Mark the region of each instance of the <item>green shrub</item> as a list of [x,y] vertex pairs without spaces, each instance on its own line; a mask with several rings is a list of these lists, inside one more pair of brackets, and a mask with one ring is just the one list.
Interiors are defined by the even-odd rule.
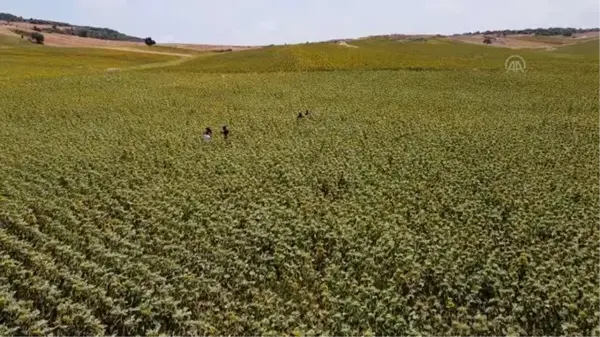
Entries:
[[35,32],[31,34],[31,38],[35,43],[40,44],[44,44],[45,37],[44,36],[44,35],[38,32]]
[[156,44],[156,43],[151,37],[147,37],[144,41],[147,46],[152,46]]

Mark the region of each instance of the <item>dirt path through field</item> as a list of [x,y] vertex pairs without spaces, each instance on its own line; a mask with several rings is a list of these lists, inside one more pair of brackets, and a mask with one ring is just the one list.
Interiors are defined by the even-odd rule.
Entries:
[[185,55],[178,59],[162,62],[151,63],[135,66],[120,68],[110,68],[106,69],[107,72],[122,71],[138,70],[158,68],[174,66],[178,65],[196,58],[201,55]]
[[166,52],[154,51],[146,50],[142,50],[134,48],[120,47],[98,47],[96,48],[114,50],[133,52],[136,52],[152,54],[165,55],[169,55],[183,57],[191,57],[194,55],[181,53]]

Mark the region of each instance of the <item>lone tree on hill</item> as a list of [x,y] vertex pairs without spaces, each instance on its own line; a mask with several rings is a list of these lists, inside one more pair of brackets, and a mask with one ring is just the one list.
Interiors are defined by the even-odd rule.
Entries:
[[483,42],[485,44],[492,44],[492,40],[489,38],[485,38]]
[[156,44],[156,43],[151,37],[147,37],[144,41],[147,46],[152,46]]
[[33,41],[38,44],[44,44],[44,39],[45,39],[44,35],[38,32],[35,32],[31,34],[32,41]]

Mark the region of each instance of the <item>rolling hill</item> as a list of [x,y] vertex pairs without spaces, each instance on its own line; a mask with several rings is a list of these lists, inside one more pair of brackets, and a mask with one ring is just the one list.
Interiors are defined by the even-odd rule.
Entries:
[[37,45],[17,37],[0,34],[0,82],[8,82],[28,78],[46,78],[68,76],[79,74],[92,74],[98,72],[104,73],[107,69],[130,67],[156,63],[166,62],[179,59],[175,56],[170,54],[132,52],[130,49],[120,50],[93,48],[66,48]]
[[600,46],[599,39],[595,38],[587,41],[576,44],[569,45],[558,48],[554,51],[556,53],[572,55],[578,55],[597,60],[599,57],[600,50]]
[[45,45],[52,46],[86,48],[97,48],[127,50],[131,51],[162,54],[169,54],[175,56],[181,56],[181,54],[195,54],[199,52],[228,50],[235,51],[256,48],[251,46],[233,46],[190,44],[158,44],[150,48],[144,44],[144,40],[138,37],[130,36],[108,28],[103,28],[73,25],[68,23],[37,19],[26,19],[5,13],[0,13],[0,35],[19,36],[28,36],[37,30],[45,36]]
[[143,42],[142,38],[127,35],[119,32],[112,29],[87,26],[80,26],[67,23],[47,20],[18,17],[12,14],[6,13],[0,13],[0,21],[4,21],[5,24],[17,26],[25,24],[30,28],[37,27],[43,32],[93,38],[107,40],[137,42]]
[[[164,71],[230,73],[240,72],[244,73],[261,72],[355,70],[404,70],[423,71],[427,70],[438,71],[474,70],[483,71],[504,71],[504,63],[507,58],[516,53],[513,49],[492,47],[459,42],[443,37],[434,37],[414,40],[393,40],[382,38],[372,38],[349,41],[341,43],[317,43],[267,47],[259,49],[193,59]],[[517,52],[528,61],[530,70],[545,70],[552,71],[557,62],[561,62],[561,69],[571,66],[574,71],[586,71],[597,66],[593,58],[586,62],[559,59],[556,55],[545,50],[525,49]]]

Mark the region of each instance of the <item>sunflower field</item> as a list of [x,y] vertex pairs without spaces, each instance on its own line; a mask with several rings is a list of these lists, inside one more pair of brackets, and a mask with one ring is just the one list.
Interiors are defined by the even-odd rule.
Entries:
[[[170,67],[116,72],[47,70],[52,76],[38,76],[35,68],[25,76],[0,79],[0,335],[600,335],[599,128],[598,60],[584,56],[529,51],[527,73],[504,73],[504,51],[475,46],[495,57],[487,59],[470,45],[447,60],[433,58],[446,44],[421,44],[423,58],[408,67],[396,67],[384,42],[363,41],[355,48],[316,45],[277,47],[198,58]],[[19,50],[17,46],[0,53],[37,53],[32,58],[66,66],[72,54],[39,48]],[[118,67],[169,60],[155,55],[114,62]],[[89,68],[102,69],[114,61],[100,55],[100,64],[89,58]],[[201,138],[205,126],[216,130],[211,142]],[[225,124],[232,132],[226,141],[216,132]],[[317,57],[313,48],[338,48],[331,53]],[[342,66],[347,58],[365,66]],[[327,63],[331,71],[312,71]],[[311,114],[299,120],[296,115],[307,110]]]

